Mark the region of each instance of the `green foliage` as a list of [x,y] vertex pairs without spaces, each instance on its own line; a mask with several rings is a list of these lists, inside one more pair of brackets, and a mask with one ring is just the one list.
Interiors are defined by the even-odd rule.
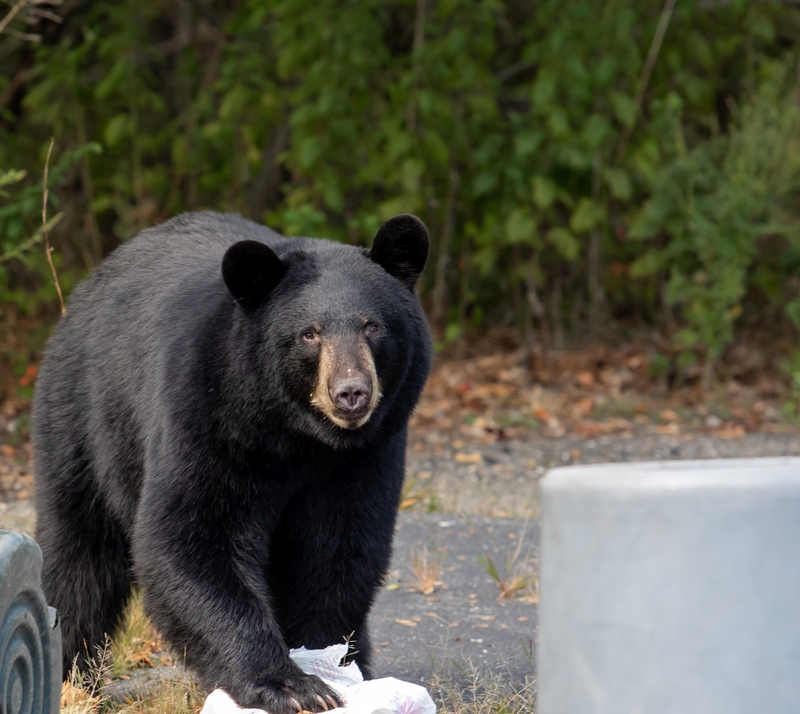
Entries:
[[[46,223],[42,223],[43,185],[41,181],[23,183],[27,176],[26,170],[12,170],[0,171],[0,302],[8,304],[15,304],[23,314],[29,314],[44,303],[54,300],[56,296],[55,287],[45,282],[35,290],[16,288],[10,284],[6,264],[14,258],[40,275],[45,275],[46,257],[43,251],[33,255],[29,250],[39,243],[47,232],[51,232],[60,222],[64,216],[63,212],[48,215]],[[62,153],[48,172],[48,189],[63,185],[69,169],[88,154],[101,152],[100,145],[94,141],[83,146]],[[57,192],[50,190],[48,194],[50,208],[58,207],[59,201]]]
[[[432,230],[432,263],[419,288],[444,340],[457,340],[472,324],[505,324],[560,335],[567,314],[577,336],[611,318],[677,323],[676,348],[712,366],[742,324],[760,324],[765,311],[800,304],[796,195],[798,122],[795,89],[800,12],[789,3],[677,3],[660,47],[652,42],[665,5],[654,0],[541,0],[535,4],[492,0],[245,0],[240,3],[155,1],[94,3],[79,0],[61,26],[49,23],[38,46],[5,36],[0,42],[0,166],[19,166],[30,178],[41,173],[42,148],[51,134],[61,148],[103,145],[103,153],[77,153],[54,193],[66,215],[55,231],[64,269],[76,277],[95,265],[102,255],[143,228],[186,209],[235,210],[291,234],[313,234],[367,246],[381,222],[397,212],[417,212]],[[2,249],[10,250],[35,232],[33,209],[2,220]],[[662,314],[664,293],[673,311],[668,319]],[[649,53],[653,73],[642,72]]]
[[[655,183],[653,193],[631,227],[630,237],[652,242],[661,236],[667,239],[663,247],[644,252],[631,266],[634,277],[662,271],[669,272],[668,297],[673,304],[682,306],[688,325],[677,333],[678,346],[688,349],[701,348],[709,360],[716,360],[733,337],[733,324],[743,312],[743,303],[748,291],[748,274],[759,257],[759,248],[765,238],[779,238],[796,247],[800,236],[795,202],[800,183],[800,117],[794,77],[788,85],[784,66],[766,66],[772,71],[729,134],[699,144],[690,152],[683,151],[678,137],[677,158],[666,168]],[[789,302],[790,319],[797,303]]]

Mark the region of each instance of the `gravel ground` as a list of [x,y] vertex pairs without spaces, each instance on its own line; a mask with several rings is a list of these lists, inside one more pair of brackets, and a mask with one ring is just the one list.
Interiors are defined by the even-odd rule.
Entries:
[[[433,676],[466,684],[475,672],[522,683],[533,678],[538,594],[535,576],[538,560],[539,524],[534,520],[469,517],[443,517],[439,514],[401,513],[395,538],[393,559],[386,586],[380,591],[370,618],[375,676],[391,676],[413,682],[427,682]],[[420,588],[420,554],[427,551],[430,561],[437,561],[442,565],[438,585]],[[495,564],[500,577],[507,585],[516,580],[517,589],[503,597],[497,580],[490,574],[488,563]],[[514,562],[509,572],[507,565],[510,558]]]
[[0,501],[0,530],[8,530],[21,532],[31,536],[34,536],[35,516],[32,501],[25,499],[24,500]]
[[793,433],[753,433],[729,440],[712,435],[687,433],[679,435],[642,434],[625,437],[607,435],[592,439],[574,437],[552,438],[534,436],[527,440],[501,441],[475,446],[441,435],[428,435],[427,442],[413,441],[408,454],[408,496],[413,509],[455,514],[462,513],[492,517],[532,518],[538,515],[538,482],[550,467],[576,464],[682,459],[727,458],[800,455],[800,435]]

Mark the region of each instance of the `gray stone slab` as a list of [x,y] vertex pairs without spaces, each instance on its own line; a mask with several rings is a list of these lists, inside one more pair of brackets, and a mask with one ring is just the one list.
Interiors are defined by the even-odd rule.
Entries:
[[116,680],[108,684],[105,691],[107,696],[113,701],[123,703],[133,702],[145,698],[154,691],[164,682],[172,682],[186,686],[190,685],[193,680],[192,675],[185,670],[180,662],[173,665],[164,665],[135,671],[126,679]]
[[542,548],[538,714],[743,714],[748,713],[797,714],[800,704],[800,457],[578,466],[551,471],[542,482]]

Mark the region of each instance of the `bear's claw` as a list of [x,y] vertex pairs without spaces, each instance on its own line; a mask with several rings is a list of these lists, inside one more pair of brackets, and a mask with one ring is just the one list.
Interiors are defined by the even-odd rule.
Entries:
[[320,679],[313,675],[303,673],[291,675],[252,687],[232,688],[228,691],[240,706],[266,709],[271,714],[292,714],[325,712],[343,706],[338,696]]

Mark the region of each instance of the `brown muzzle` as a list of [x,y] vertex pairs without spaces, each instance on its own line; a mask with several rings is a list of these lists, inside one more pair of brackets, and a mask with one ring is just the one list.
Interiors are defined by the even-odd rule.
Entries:
[[362,334],[351,338],[323,338],[321,343],[317,383],[311,402],[314,406],[335,424],[341,428],[354,429],[361,427],[369,420],[381,396],[381,392],[372,354]]

